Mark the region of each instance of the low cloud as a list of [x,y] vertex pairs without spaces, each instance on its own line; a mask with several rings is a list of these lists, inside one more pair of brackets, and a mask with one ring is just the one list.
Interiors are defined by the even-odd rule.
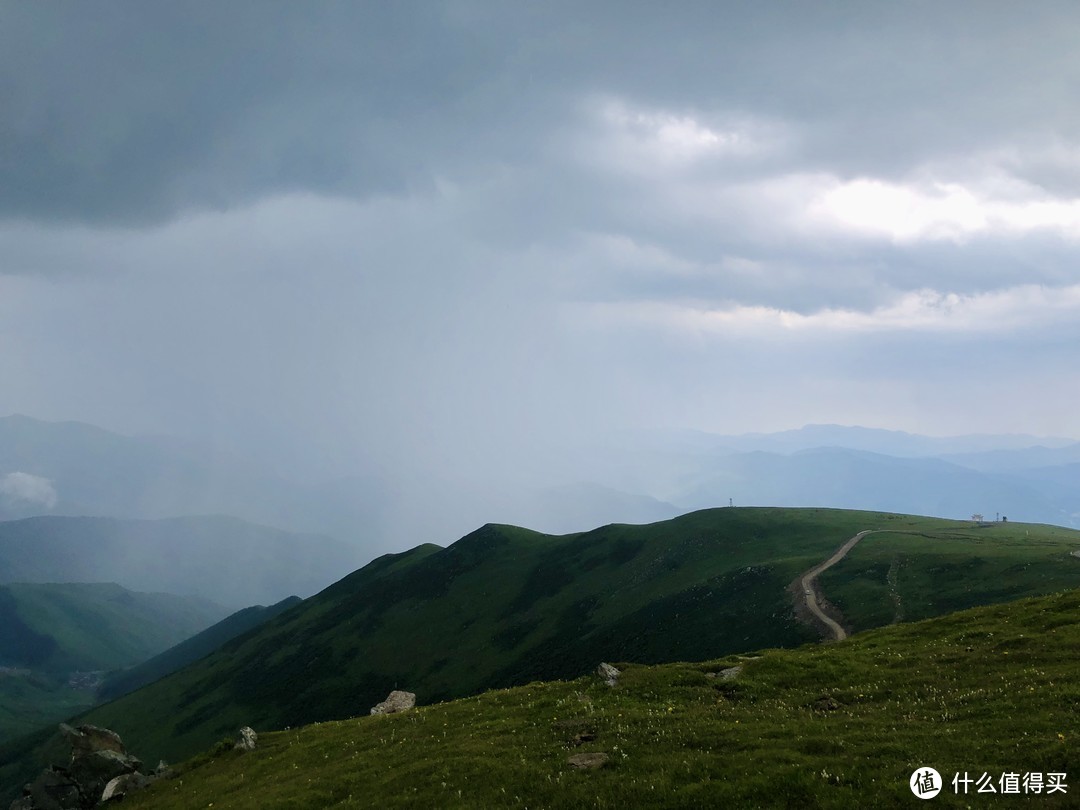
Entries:
[[23,472],[15,471],[0,478],[0,496],[4,500],[17,505],[39,505],[49,509],[54,508],[58,501],[58,495],[52,483],[49,479]]

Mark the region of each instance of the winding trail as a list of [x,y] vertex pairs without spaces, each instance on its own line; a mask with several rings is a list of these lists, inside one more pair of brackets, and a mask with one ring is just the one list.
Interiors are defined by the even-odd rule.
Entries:
[[799,583],[801,593],[798,598],[802,599],[811,613],[821,621],[831,632],[837,641],[845,639],[847,634],[843,627],[832,618],[825,614],[818,603],[817,577],[826,570],[837,563],[864,537],[873,530],[865,530],[858,533],[847,541],[830,557],[822,563],[811,569],[801,576]]

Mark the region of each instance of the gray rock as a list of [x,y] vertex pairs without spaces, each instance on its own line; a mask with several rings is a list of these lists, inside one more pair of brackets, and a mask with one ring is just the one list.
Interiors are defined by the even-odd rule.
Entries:
[[257,742],[257,735],[255,731],[249,727],[246,726],[239,729],[234,748],[244,751],[250,751],[255,749]]
[[617,683],[619,677],[621,673],[620,670],[609,664],[601,662],[596,671],[599,676],[603,679],[608,686],[614,687]]
[[822,695],[813,703],[813,708],[819,711],[834,711],[840,708],[840,704],[835,699],[828,695]]
[[169,778],[174,775],[173,769],[163,760],[159,760],[157,767],[152,772],[152,776],[164,778]]
[[70,766],[71,776],[78,784],[85,795],[96,797],[100,796],[108,783],[117,777],[133,773],[142,769],[142,763],[137,758],[110,750],[100,750],[75,758]]
[[570,756],[567,761],[570,766],[580,770],[595,769],[603,767],[609,762],[610,758],[608,754],[601,752],[583,753]]
[[394,690],[389,695],[384,701],[371,708],[370,713],[372,715],[395,713],[405,711],[414,707],[416,700],[416,695],[410,692]]
[[58,729],[72,747],[72,759],[99,751],[111,751],[126,755],[126,750],[119,735],[110,730],[90,725],[83,725],[73,728],[61,722]]
[[96,751],[92,754],[86,754],[72,761],[70,768],[72,777],[80,784],[87,784],[99,780],[104,783],[115,777],[120,777],[125,773],[133,773],[143,767],[143,763],[134,757],[126,754],[119,754],[113,751]]
[[89,725],[82,725],[74,728],[66,724],[59,724],[59,732],[72,747],[71,760],[69,767],[53,766],[45,770],[32,782],[24,787],[24,796],[11,805],[10,810],[82,810],[95,807],[110,785],[114,786],[111,794],[118,798],[124,794],[115,789],[122,784],[128,788],[148,779],[137,772],[142,768],[142,762],[127,752],[119,735],[107,729]]
[[142,768],[141,761],[127,753],[120,736],[110,730],[90,725],[81,725],[74,728],[60,723],[60,731],[72,747],[72,757],[69,769],[71,777],[78,785],[84,796],[99,798],[108,783],[117,777],[136,772]]
[[154,780],[138,772],[134,772],[115,777],[107,783],[101,795],[100,802],[117,801],[122,799],[131,792],[144,788],[153,783]]
[[45,770],[31,783],[25,787],[22,808],[29,810],[76,810],[85,806],[84,796],[77,781],[63,768],[53,767]]

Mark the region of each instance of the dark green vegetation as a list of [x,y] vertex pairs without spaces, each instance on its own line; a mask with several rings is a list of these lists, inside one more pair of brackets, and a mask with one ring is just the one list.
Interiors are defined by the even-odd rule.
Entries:
[[132,665],[166,649],[208,626],[222,616],[224,608],[200,598],[128,591],[115,584],[14,584],[0,587],[0,673],[0,739],[6,739],[66,716],[93,703],[93,689],[73,678],[73,673],[109,670]]
[[291,597],[269,607],[254,606],[237,612],[158,655],[131,668],[111,673],[104,680],[97,692],[98,699],[104,701],[113,699],[153,682],[186,666],[206,656],[234,638],[255,628],[302,601],[297,597]]
[[[885,528],[922,533],[896,536],[920,543],[937,532],[938,542],[926,554],[979,556],[984,532],[992,532],[1017,564],[1054,554],[1065,579],[1080,587],[1080,561],[1067,553],[1080,545],[1080,532],[1006,524],[968,536],[959,522],[839,510],[716,509],[646,526],[611,525],[583,534],[554,537],[507,526],[486,526],[446,549],[429,546],[381,558],[309,600],[186,669],[90,713],[86,720],[115,729],[147,760],[184,758],[242,724],[271,729],[364,714],[393,688],[414,690],[423,704],[540,679],[575,677],[607,659],[646,663],[706,659],[763,647],[799,645],[817,636],[794,620],[787,584],[862,528]],[[950,590],[976,602],[1001,599],[1000,582],[951,578],[937,583],[939,604],[948,604]],[[826,594],[843,604],[866,603],[868,616],[876,609],[859,578]],[[1029,594],[1061,588],[1062,579],[1028,582]],[[1038,533],[1038,546],[1024,532]]]
[[[178,775],[128,799],[125,805],[163,810],[211,806],[224,809],[363,807],[788,807],[811,808],[910,807],[917,802],[907,786],[912,771],[925,765],[938,769],[948,785],[935,801],[942,806],[1076,806],[1080,785],[1075,767],[1080,727],[1076,650],[1080,648],[1080,592],[1073,590],[1052,596],[971,610],[921,622],[873,630],[840,643],[725,657],[704,664],[630,665],[613,689],[592,675],[568,682],[536,683],[383,717],[365,717],[264,734],[254,752],[224,751],[195,758]],[[998,789],[1002,773],[1065,773],[1069,792],[1011,797],[983,794],[953,795],[952,776],[959,771],[976,780],[987,772]],[[605,752],[611,761],[598,771],[573,771],[566,759],[579,752]],[[707,676],[736,664],[744,668],[733,680]]]
[[205,599],[161,593],[142,593],[129,591],[115,584],[66,583],[62,584],[13,584],[0,587],[0,663],[50,672],[104,670],[130,666],[167,649],[217,621],[227,612],[224,608]]
[[[0,745],[6,740],[17,739],[49,724],[50,733],[55,728],[51,724],[88,709],[96,702],[94,690],[89,688],[81,689],[69,687],[67,677],[36,672],[23,668],[0,668]],[[0,751],[0,762],[4,762],[4,756]]]
[[73,517],[38,517],[0,523],[0,583],[23,582],[114,582],[133,590],[199,595],[236,609],[255,604],[269,604],[294,594],[306,597],[338,579],[354,567],[354,553],[338,542],[323,536],[295,534],[220,516],[149,520]]

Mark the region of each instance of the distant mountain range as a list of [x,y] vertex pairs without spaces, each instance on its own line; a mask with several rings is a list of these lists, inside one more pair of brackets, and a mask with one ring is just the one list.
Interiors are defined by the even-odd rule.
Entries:
[[1044,469],[988,473],[937,458],[898,457],[841,448],[814,448],[785,455],[765,452],[740,453],[712,458],[698,466],[673,501],[683,508],[701,508],[731,499],[739,505],[785,504],[795,506],[837,507],[918,513],[960,519],[979,513],[993,517],[1000,514],[1016,520],[1070,526],[1080,525],[1080,491],[1065,484],[1064,477],[1042,481],[1037,477]]
[[622,433],[595,449],[596,464],[583,467],[591,479],[621,490],[643,492],[682,511],[726,504],[873,509],[964,519],[975,513],[1008,516],[1013,519],[1080,527],[1080,443],[1064,438],[1014,435],[937,438],[894,431],[812,424],[802,429],[772,434],[726,436],[689,431],[643,431]]
[[[818,424],[772,434],[722,435],[689,430],[618,431],[565,453],[541,452],[521,463],[532,472],[520,480],[464,481],[448,470],[384,470],[326,479],[298,478],[214,449],[161,437],[128,437],[76,422],[52,423],[17,415],[0,418],[0,520],[45,515],[151,518],[222,514],[290,531],[333,535],[353,548],[355,566],[380,553],[428,541],[442,543],[488,520],[528,526],[554,534],[612,522],[643,523],[667,518],[689,510],[729,504],[880,509],[962,519],[975,513],[1004,514],[1016,520],[1080,526],[1080,443],[1068,438],[1018,435],[934,437],[870,428]],[[279,592],[251,600],[266,603],[288,594]]]

